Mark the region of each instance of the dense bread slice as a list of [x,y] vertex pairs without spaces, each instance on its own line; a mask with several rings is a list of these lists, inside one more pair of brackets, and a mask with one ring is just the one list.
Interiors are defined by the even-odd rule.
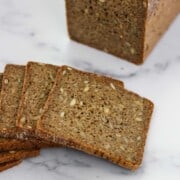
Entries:
[[0,164],[0,172],[4,171],[18,165],[23,161],[21,160],[17,160],[19,161],[13,161]]
[[72,39],[76,41],[87,45],[104,51],[119,57],[126,59],[132,63],[141,64],[147,56],[152,50],[157,42],[167,29],[175,17],[178,15],[180,7],[180,0],[91,0],[87,1],[83,0],[66,0],[67,17],[67,21],[69,34]]
[[37,130],[37,134],[42,138],[51,140],[53,142],[60,143],[107,159],[122,166],[131,169],[137,169],[141,163],[143,155],[146,137],[153,108],[153,105],[150,101],[124,89],[119,82],[105,77],[99,77],[95,75],[87,73],[83,73],[71,68],[63,66],[58,72],[54,86],[46,103],[42,117],[38,122]]
[[19,111],[18,110],[17,126],[21,128],[22,130],[26,131],[27,136],[34,136],[37,123],[37,121],[40,117],[41,114],[43,110],[44,105],[46,101],[50,91],[54,83],[55,78],[57,73],[58,67],[53,65],[37,63],[35,62],[29,62],[26,67],[25,72],[25,77],[23,89],[23,94],[21,99]]
[[[8,65],[5,67],[5,71],[3,75],[1,74],[0,78],[1,82],[2,88],[0,96],[0,135],[7,138],[22,137],[24,133],[25,132],[19,131],[16,127],[16,121],[17,113],[19,105],[19,101],[21,96],[22,89],[24,78],[24,74],[25,68],[24,66],[12,65]],[[0,150],[13,150],[28,149],[32,149],[50,146],[45,143],[35,139],[33,139],[26,141],[22,141],[11,139],[7,139],[0,138]]]
[[33,157],[38,156],[40,152],[39,150],[19,150],[21,151],[17,151],[1,152],[0,155],[0,164],[3,163],[7,162],[16,161],[22,159]]
[[24,76],[24,66],[14,65],[6,65],[5,70],[3,76],[2,87],[0,99],[0,134],[1,134],[6,137],[12,137],[12,138],[16,137],[17,133],[16,123],[15,118],[17,117],[17,113],[19,105],[19,101],[21,96],[23,84]]
[[[0,138],[0,151],[3,152],[1,151],[17,150],[29,149],[33,149],[38,148],[38,145],[37,147],[35,143],[34,145],[31,141],[21,141],[16,139],[12,139]],[[2,84],[3,74],[0,73],[0,93],[1,91]]]

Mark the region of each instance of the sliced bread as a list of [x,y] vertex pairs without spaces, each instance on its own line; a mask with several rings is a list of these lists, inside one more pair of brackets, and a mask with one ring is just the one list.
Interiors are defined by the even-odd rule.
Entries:
[[14,65],[6,65],[5,70],[3,75],[2,88],[0,96],[0,134],[8,138],[13,138],[17,136],[16,120],[14,119],[17,117],[17,113],[19,105],[19,101],[21,96],[23,84],[24,76],[24,66]]
[[105,77],[101,77],[88,73],[84,73],[65,66],[58,71],[54,86],[46,103],[43,114],[38,122],[36,134],[42,138],[47,139],[53,142],[59,143],[91,154],[105,158],[125,168],[134,169],[138,168],[142,161],[146,137],[149,126],[151,116],[153,109],[153,103],[150,101],[142,97],[123,88],[122,87],[120,82]]
[[0,172],[4,171],[18,165],[23,161],[21,160],[16,160],[18,161],[13,161],[0,164]]
[[[2,87],[0,97],[0,138],[0,150],[13,150],[28,149],[32,149],[50,146],[45,143],[36,139],[30,139],[26,141],[21,141],[13,139],[16,138],[20,138],[24,137],[25,133],[21,129],[19,132],[19,130],[16,126],[16,120],[19,103],[22,92],[23,83],[24,79],[24,74],[25,68],[24,66],[14,65],[6,65],[4,73],[2,78],[2,74],[1,73]],[[12,139],[4,139],[1,137],[8,138],[14,138]]]
[[57,73],[58,67],[52,65],[33,62],[29,62],[26,67],[25,70],[25,77],[22,96],[20,103],[20,106],[18,111],[17,126],[21,128],[24,131],[26,131],[26,136],[30,137],[34,137],[35,135],[35,131],[37,123],[37,121],[40,117],[42,112],[43,112],[43,108],[48,96],[51,89],[54,83],[55,78]]
[[[31,141],[23,141],[15,139],[1,138],[0,139],[0,152],[4,151],[15,150],[31,149],[35,149],[39,147],[38,146],[37,147],[35,143],[34,145]],[[2,83],[3,75],[4,74],[0,73],[0,91],[1,93]]]

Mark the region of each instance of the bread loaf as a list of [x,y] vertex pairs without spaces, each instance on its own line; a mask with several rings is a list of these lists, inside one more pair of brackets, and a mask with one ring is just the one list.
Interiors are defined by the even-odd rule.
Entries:
[[111,0],[93,0],[89,1],[81,0],[66,0],[67,18],[69,35],[73,40],[104,51],[127,60],[130,62],[137,64],[142,64],[147,56],[152,50],[157,42],[167,29],[180,10],[180,0]]

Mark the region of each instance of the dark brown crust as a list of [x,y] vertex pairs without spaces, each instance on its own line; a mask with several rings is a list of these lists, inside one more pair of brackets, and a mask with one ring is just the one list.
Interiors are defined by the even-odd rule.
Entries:
[[37,156],[41,153],[40,152],[39,150],[23,150],[19,151],[14,151],[4,152],[0,153],[0,163],[3,163],[12,161],[16,161],[22,159],[33,157]]
[[[45,139],[55,143],[57,143],[83,151],[87,152],[87,153],[91,154],[107,159],[112,162],[117,164],[123,167],[133,170],[137,169],[140,165],[141,164],[144,151],[145,141],[146,143],[146,138],[149,127],[149,125],[151,117],[153,110],[153,106],[154,106],[152,102],[144,98],[145,110],[146,111],[147,111],[146,121],[144,132],[143,145],[142,149],[139,150],[139,161],[135,163],[133,163],[124,159],[122,158],[124,157],[112,157],[108,152],[102,151],[98,149],[94,149],[92,146],[85,144],[82,142],[78,142],[74,139],[68,139],[64,136],[65,137],[58,137],[51,132],[44,129],[43,128],[42,122],[43,120],[43,115],[40,121],[38,122],[36,134],[43,139]],[[139,97],[140,96],[132,92],[128,91],[128,92],[133,94],[134,95]],[[45,105],[45,109],[47,109],[48,103],[48,100],[47,102]],[[65,66],[59,71],[63,71],[62,70],[67,67]],[[51,94],[50,93],[49,99],[51,98]],[[111,79],[111,82],[115,81]],[[105,80],[106,80],[106,78],[102,78]],[[51,92],[53,93],[53,88]],[[56,83],[54,86],[55,87]]]
[[23,161],[21,160],[16,160],[18,161],[13,161],[0,164],[0,172],[4,171],[18,165]]
[[37,145],[37,142],[33,142],[28,140],[24,141],[19,140],[15,139],[12,139],[0,138],[0,152],[2,152],[12,150],[24,150],[33,149],[37,149],[42,147],[41,145]]

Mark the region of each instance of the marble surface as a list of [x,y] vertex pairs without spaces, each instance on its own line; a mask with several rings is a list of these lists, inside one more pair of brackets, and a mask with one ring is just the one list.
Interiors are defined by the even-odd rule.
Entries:
[[37,158],[25,160],[22,164],[10,170],[0,173],[0,179],[7,180],[25,180],[40,179],[47,180],[51,179],[58,180],[94,180],[92,179],[115,180],[119,179],[128,180],[150,180],[155,179],[162,180],[179,180],[180,176],[180,84],[180,16],[175,20],[169,30],[163,37],[147,60],[143,66],[136,66],[128,63],[117,58],[76,43],[69,40],[66,30],[66,25],[64,4],[64,0],[0,0],[0,71],[3,71],[5,64],[9,63],[24,64],[29,60],[33,60],[60,65],[67,64],[80,69],[104,74],[124,81],[127,88],[132,90],[152,100],[155,104],[155,110],[152,120],[146,146],[144,160],[140,169],[134,172],[123,169],[104,160],[87,155],[81,152],[63,148],[51,149],[42,150],[41,155]]

